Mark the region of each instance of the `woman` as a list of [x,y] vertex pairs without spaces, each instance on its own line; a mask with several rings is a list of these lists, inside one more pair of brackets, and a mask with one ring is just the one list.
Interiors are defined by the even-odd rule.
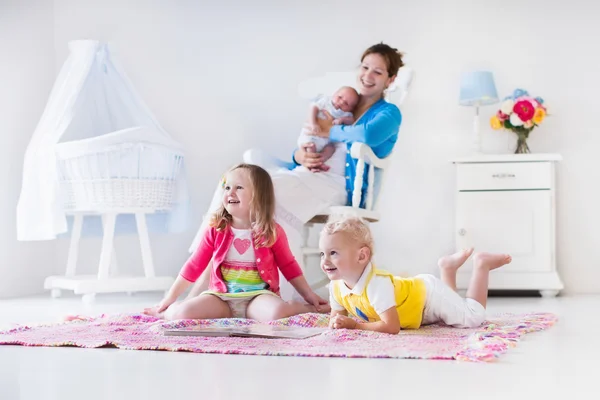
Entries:
[[[395,105],[388,103],[384,100],[384,92],[394,80],[400,67],[403,66],[401,54],[389,46],[381,43],[370,47],[363,54],[357,77],[357,88],[360,95],[360,100],[354,112],[357,121],[352,125],[332,125],[333,118],[321,119],[317,121],[324,137],[329,137],[331,141],[347,143],[346,183],[349,205],[353,189],[357,160],[351,158],[349,150],[353,142],[361,142],[367,144],[373,151],[377,157],[382,158],[390,154],[397,140],[399,128],[401,123],[401,113]],[[316,153],[309,148],[315,145],[311,143],[295,151],[293,158],[294,163],[310,168],[319,167],[328,153]],[[365,187],[368,180],[363,179]]]
[[[393,81],[403,64],[401,52],[381,42],[366,49],[361,58],[361,63],[357,75],[356,88],[360,95],[360,99],[354,113],[357,121],[352,125],[334,125],[332,116],[318,121],[322,135],[337,143],[337,146],[329,146],[321,153],[315,153],[311,143],[301,147],[294,152],[292,160],[295,165],[302,165],[308,169],[320,167],[327,158],[335,151],[346,151],[346,176],[342,177],[323,172],[313,173],[306,170],[275,169],[276,164],[255,150],[245,155],[246,161],[260,165],[269,171],[274,183],[278,207],[277,212],[277,220],[284,227],[293,248],[298,236],[293,233],[301,231],[302,226],[314,216],[332,206],[349,204],[354,188],[357,160],[350,157],[350,148],[355,141],[367,144],[379,158],[389,156],[396,142],[401,121],[401,114],[398,108],[384,100],[384,92]],[[205,273],[198,281],[189,296],[193,296],[205,289],[207,277]],[[191,253],[195,250],[205,223],[200,228],[190,249]],[[218,200],[211,205],[210,212],[220,199],[217,189],[214,199]],[[365,170],[363,192],[367,183]]]

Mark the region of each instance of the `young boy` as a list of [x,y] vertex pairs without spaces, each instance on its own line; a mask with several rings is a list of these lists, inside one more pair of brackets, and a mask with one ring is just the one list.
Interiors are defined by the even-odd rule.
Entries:
[[[409,278],[396,277],[389,273],[375,268],[371,263],[373,252],[373,239],[369,228],[365,222],[355,217],[341,217],[329,221],[322,230],[319,243],[321,259],[321,267],[330,280],[331,329],[360,329],[395,334],[402,329],[416,329],[421,326],[440,322],[459,328],[473,328],[481,325],[485,317],[489,272],[511,262],[511,256],[503,254],[478,253],[474,255],[472,279],[464,299],[456,293],[456,270],[472,255],[473,249],[466,250],[441,258],[438,263],[441,270],[442,281],[429,273]],[[347,314],[359,318],[364,322],[357,322]]]

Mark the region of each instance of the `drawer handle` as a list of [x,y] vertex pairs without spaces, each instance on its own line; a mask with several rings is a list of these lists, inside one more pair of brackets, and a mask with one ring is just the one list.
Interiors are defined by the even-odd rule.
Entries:
[[504,173],[500,173],[498,174],[493,174],[492,177],[495,178],[501,179],[508,178],[515,178],[515,174]]
[[463,228],[458,231],[458,232],[460,236],[464,236],[466,234],[466,230]]

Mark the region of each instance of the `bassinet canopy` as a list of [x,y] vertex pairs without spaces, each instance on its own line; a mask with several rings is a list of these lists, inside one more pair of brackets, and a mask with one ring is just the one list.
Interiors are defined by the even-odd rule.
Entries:
[[[182,230],[186,225],[188,207],[182,148],[159,124],[136,92],[126,75],[110,55],[108,45],[97,41],[85,41],[69,42],[70,53],[57,78],[44,111],[26,151],[21,192],[17,208],[17,240],[51,240],[68,231],[67,215],[74,212],[101,213],[108,211],[124,214],[143,211],[148,213],[148,223],[152,230],[170,232]],[[126,223],[117,225],[117,232],[127,230]],[[131,223],[135,229],[135,222],[132,218]]]

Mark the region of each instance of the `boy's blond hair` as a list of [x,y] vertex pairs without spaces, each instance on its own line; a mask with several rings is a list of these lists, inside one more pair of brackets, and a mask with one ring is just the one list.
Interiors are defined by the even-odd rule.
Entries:
[[327,222],[321,231],[321,235],[326,234],[331,235],[335,233],[345,233],[353,240],[358,243],[360,247],[365,247],[369,248],[371,257],[373,256],[374,250],[374,243],[371,231],[367,223],[361,218],[354,216],[341,215],[337,216],[334,215],[329,217]]

